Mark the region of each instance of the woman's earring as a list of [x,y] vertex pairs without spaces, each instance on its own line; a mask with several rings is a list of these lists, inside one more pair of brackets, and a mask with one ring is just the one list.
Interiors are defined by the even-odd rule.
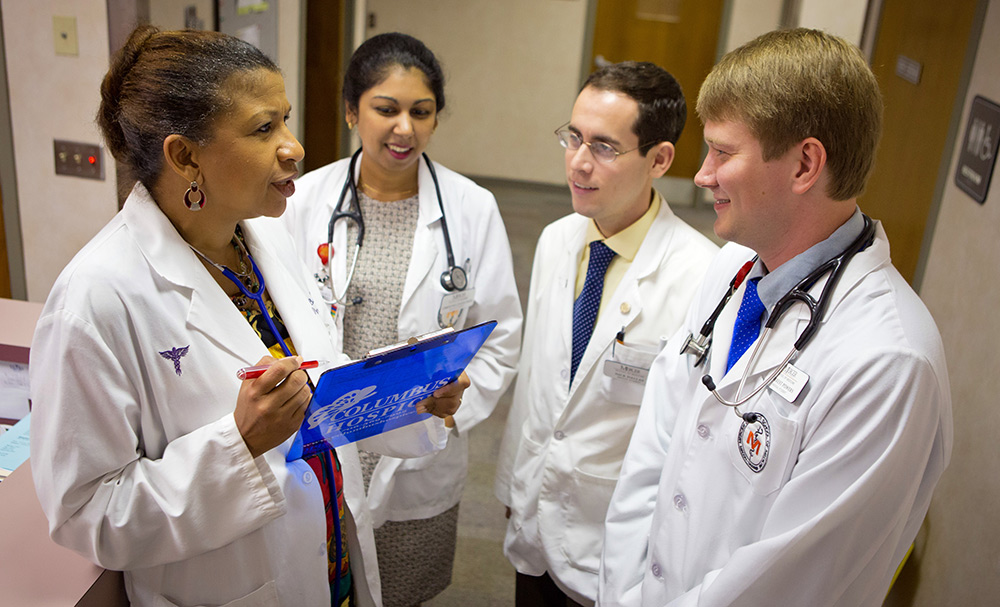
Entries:
[[349,130],[353,130],[354,126],[354,123],[350,121],[347,121],[347,125]]
[[[196,181],[192,181],[183,198],[187,208],[192,211],[198,211],[202,209],[206,201],[205,193],[199,189],[199,185]],[[192,200],[192,195],[198,195],[198,200]]]

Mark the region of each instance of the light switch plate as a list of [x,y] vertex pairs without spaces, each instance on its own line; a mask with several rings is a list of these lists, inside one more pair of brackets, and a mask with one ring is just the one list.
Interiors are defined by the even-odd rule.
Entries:
[[54,140],[55,174],[64,175],[100,180],[104,180],[104,173],[103,150],[100,145],[59,140]]
[[75,56],[79,55],[76,17],[66,16],[53,16],[53,29],[55,53],[58,55]]

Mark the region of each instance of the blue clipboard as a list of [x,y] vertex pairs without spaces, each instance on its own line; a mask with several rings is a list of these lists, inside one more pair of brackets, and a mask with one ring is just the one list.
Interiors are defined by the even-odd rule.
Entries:
[[320,377],[299,432],[303,456],[332,447],[337,447],[426,419],[431,415],[416,413],[415,405],[441,387],[456,380],[461,374],[495,328],[497,321],[489,321],[460,331],[447,330],[412,339],[408,342],[374,351],[365,358],[325,371]]

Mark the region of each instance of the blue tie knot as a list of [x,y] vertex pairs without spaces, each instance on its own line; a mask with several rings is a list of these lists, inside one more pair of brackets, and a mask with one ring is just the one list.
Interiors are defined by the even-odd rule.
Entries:
[[738,311],[733,333],[726,369],[727,373],[756,339],[760,330],[761,318],[765,311],[765,308],[759,297],[757,290],[758,277],[747,281],[745,291]]

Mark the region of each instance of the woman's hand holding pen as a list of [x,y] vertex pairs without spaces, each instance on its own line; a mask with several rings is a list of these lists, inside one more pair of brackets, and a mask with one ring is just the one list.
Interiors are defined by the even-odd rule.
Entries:
[[269,368],[257,378],[242,381],[234,414],[237,426],[251,454],[254,458],[279,445],[300,428],[311,397],[311,391],[308,385],[308,377],[305,371],[298,371],[303,359],[298,356],[288,357],[277,360],[265,355],[257,364],[270,364]]
[[458,410],[461,404],[464,392],[471,384],[471,380],[464,371],[457,380],[435,391],[433,395],[419,402],[416,406],[418,412],[431,414],[444,419],[447,427],[451,427],[455,424],[451,416]]

